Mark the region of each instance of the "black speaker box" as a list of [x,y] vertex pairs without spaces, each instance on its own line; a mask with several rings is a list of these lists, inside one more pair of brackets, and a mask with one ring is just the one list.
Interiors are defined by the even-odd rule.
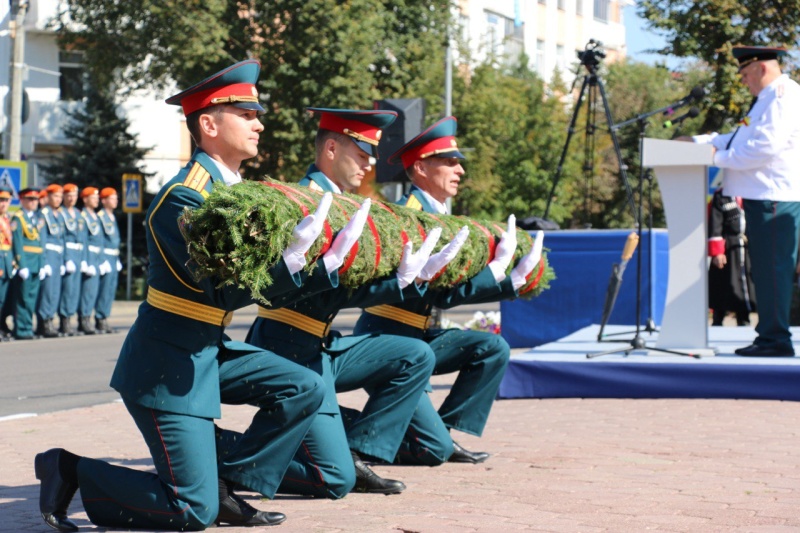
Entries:
[[407,180],[403,166],[399,163],[392,165],[388,164],[387,159],[399,149],[422,131],[424,127],[425,107],[425,101],[421,98],[411,99],[388,99],[375,101],[375,109],[396,111],[398,115],[396,120],[387,128],[383,130],[381,139],[378,148],[379,156],[376,167],[376,179],[377,183],[394,182],[402,182]]

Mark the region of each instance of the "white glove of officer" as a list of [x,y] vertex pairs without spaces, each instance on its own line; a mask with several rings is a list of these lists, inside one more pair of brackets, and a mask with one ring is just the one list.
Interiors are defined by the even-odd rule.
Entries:
[[405,244],[401,260],[396,273],[399,283],[401,289],[406,287],[417,278],[420,272],[428,261],[433,250],[441,235],[442,229],[438,227],[432,230],[427,236],[425,240],[416,253],[412,253],[413,244],[410,240]]
[[95,266],[93,264],[92,266],[88,266],[86,273],[87,276],[92,277],[96,275],[97,275],[97,270]]
[[43,268],[45,267],[41,268],[38,274],[38,277],[40,281],[45,279],[47,276],[47,272],[45,268]]
[[463,226],[450,243],[437,253],[431,256],[421,271],[418,277],[424,281],[429,281],[448,264],[454,259],[466,241],[469,234],[469,230],[467,226]]
[[84,274],[88,273],[88,264],[84,259],[80,264],[80,271],[83,275]]
[[538,230],[533,238],[535,239],[530,252],[521,259],[511,272],[511,278],[514,291],[525,285],[527,276],[531,274],[535,267],[539,264],[542,254],[544,234],[542,230]]
[[329,250],[323,255],[323,259],[326,269],[329,274],[340,268],[352,247],[356,243],[362,232],[367,219],[369,210],[371,205],[371,200],[366,198],[359,209],[342,230],[338,232]]
[[123,266],[120,260],[118,259],[116,263],[116,268],[117,272],[121,272]]
[[495,281],[498,283],[504,280],[506,276],[505,272],[513,258],[517,243],[515,220],[515,215],[511,214],[508,219],[508,226],[507,231],[502,234],[501,239],[495,251],[495,256],[488,266],[491,270],[494,276]]
[[66,271],[66,266],[62,264],[59,268],[59,275],[63,277],[65,275]]
[[28,268],[22,268],[17,271],[18,276],[23,280],[27,280],[30,276],[30,272]]
[[111,266],[107,259],[104,261],[99,266],[99,272],[101,276],[105,275],[111,272]]
[[293,241],[284,251],[282,255],[287,268],[292,275],[298,272],[306,265],[305,255],[324,228],[324,223],[326,218],[332,201],[332,196],[330,192],[323,195],[323,196],[317,209],[314,214],[306,216],[294,229],[292,235]]
[[72,274],[76,271],[76,267],[75,263],[71,260],[68,260],[65,264],[65,269],[66,273]]
[[48,264],[43,267],[43,270],[47,271],[46,272],[46,276],[50,276],[54,274],[53,273],[52,266]]

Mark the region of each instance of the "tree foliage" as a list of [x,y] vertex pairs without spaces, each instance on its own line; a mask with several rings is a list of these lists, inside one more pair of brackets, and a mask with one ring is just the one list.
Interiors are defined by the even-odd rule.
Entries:
[[711,104],[702,126],[703,131],[716,131],[734,124],[748,108],[751,97],[738,81],[737,68],[731,52],[733,45],[791,45],[796,42],[800,31],[800,12],[797,1],[775,0],[641,0],[638,4],[638,14],[649,21],[648,27],[664,35],[667,45],[659,52],[685,58],[698,58],[714,72]]

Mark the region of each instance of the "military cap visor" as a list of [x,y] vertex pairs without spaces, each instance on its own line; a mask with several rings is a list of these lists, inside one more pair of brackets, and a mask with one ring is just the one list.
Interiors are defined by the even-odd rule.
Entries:
[[311,107],[306,109],[320,116],[319,129],[332,131],[349,136],[357,146],[372,157],[379,157],[377,148],[382,135],[382,130],[392,124],[397,117],[397,113],[393,111],[377,110],[359,110],[324,108]]
[[458,149],[457,142],[455,136],[457,129],[457,121],[455,117],[450,116],[442,119],[432,125],[402,147],[388,158],[390,165],[401,161],[404,168],[409,168],[415,161],[432,157],[467,159]]
[[11,191],[4,189],[0,189],[0,199],[11,199],[12,195]]
[[23,188],[25,189],[20,190],[19,195],[20,198],[38,199],[40,195],[40,189],[36,187]]
[[205,79],[191,87],[167,99],[166,104],[181,106],[185,116],[212,106],[222,104],[232,105],[239,108],[257,111],[261,113],[265,112],[264,108],[258,103],[258,91],[256,85],[260,70],[260,63],[256,60],[247,60],[235,64]]
[[738,62],[738,66],[739,72],[748,65],[756,61],[775,60],[789,53],[786,48],[782,47],[741,46],[734,46],[731,53]]

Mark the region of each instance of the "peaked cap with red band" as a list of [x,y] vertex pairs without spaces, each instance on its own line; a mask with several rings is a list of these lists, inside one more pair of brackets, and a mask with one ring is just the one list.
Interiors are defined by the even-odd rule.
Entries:
[[9,189],[1,188],[0,189],[0,199],[10,199],[13,197],[13,193]]
[[185,116],[197,111],[219,104],[228,104],[244,109],[253,110],[263,113],[264,109],[258,102],[258,91],[256,85],[260,71],[260,61],[251,59],[237,63],[209,77],[189,88],[167,99],[166,103],[172,105],[181,105]]
[[738,62],[738,69],[740,70],[753,62],[758,61],[777,59],[782,56],[786,55],[788,52],[786,48],[782,47],[743,46],[738,45],[733,47],[732,52],[733,56]]
[[19,191],[19,198],[33,198],[38,199],[40,195],[41,189],[37,187],[29,187],[23,189]]
[[449,116],[436,122],[402,147],[388,158],[388,163],[394,164],[402,160],[403,168],[409,168],[415,161],[431,157],[465,159],[464,155],[459,152],[455,136],[457,129],[457,121],[455,117]]
[[382,130],[392,124],[397,117],[397,113],[393,111],[379,110],[360,110],[321,108],[310,107],[306,109],[320,116],[320,122],[319,129],[332,131],[349,136],[363,151],[374,157],[378,157],[377,148],[381,138]]

